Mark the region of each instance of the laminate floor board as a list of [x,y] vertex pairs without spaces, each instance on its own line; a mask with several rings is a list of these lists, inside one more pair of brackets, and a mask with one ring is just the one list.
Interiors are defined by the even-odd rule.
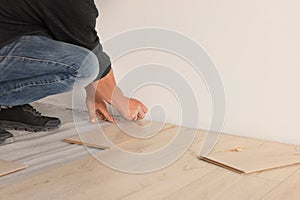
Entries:
[[0,160],[0,176],[2,176],[18,171],[26,168],[27,166],[21,163],[16,162],[12,161]]
[[261,178],[278,181],[282,182],[283,181],[292,174],[296,172],[296,171],[300,169],[300,166],[298,165],[295,165],[291,166],[283,167],[271,170],[261,171],[262,172],[253,173],[253,175]]
[[299,166],[300,162],[300,153],[298,150],[298,146],[274,142],[265,141],[254,139],[222,134],[213,150],[207,155],[200,158],[209,162],[240,173],[251,173],[288,166],[295,165]]
[[200,199],[213,199],[220,200],[218,199],[230,200],[234,199],[253,200],[257,200],[274,188],[280,182],[268,180],[250,175],[240,175],[236,173],[223,169],[219,168],[210,173],[203,177],[202,177],[165,198],[174,200],[179,199],[191,200]]
[[300,198],[300,169],[298,170],[292,174],[284,181],[275,188],[262,199],[266,200],[280,200],[284,199],[293,200],[299,200]]
[[[101,129],[86,133],[82,133],[78,135],[65,139],[64,141],[69,143],[83,145],[90,147],[93,147],[103,149],[107,149],[120,144],[128,141],[137,137],[140,137],[145,139],[148,138],[153,137],[162,130],[172,127],[172,125],[168,124],[164,124],[156,122],[143,121],[133,122],[126,121],[122,121],[115,125],[108,126]],[[101,132],[102,129],[103,135]]]
[[162,175],[146,186],[132,193],[124,195],[119,199],[130,200],[141,199],[146,200],[158,199],[157,200],[163,199],[175,192],[179,190],[183,187],[189,184],[193,181],[210,173],[216,169],[216,167],[207,163],[197,160],[192,152],[189,151],[186,153],[191,155],[189,156],[184,156],[180,159],[173,165],[168,168],[162,170]]
[[[129,142],[124,143],[117,145],[120,147],[124,150],[127,151],[135,153],[150,153],[152,152],[161,150],[161,149],[166,147],[171,144],[175,140],[178,135],[183,133],[181,132],[185,132],[182,134],[188,135],[191,139],[190,143],[192,144],[194,140],[193,138],[193,134],[197,135],[197,137],[201,137],[203,141],[204,135],[195,130],[180,127],[174,126],[172,126],[167,128],[160,131],[160,133],[150,138],[144,139],[136,139],[138,138],[133,139]],[[134,143],[134,145],[131,144]]]
[[[171,164],[179,158],[190,146],[193,142],[196,135],[204,139],[205,136],[193,129],[178,127],[172,127],[167,129],[163,130],[155,137],[148,140],[143,140],[135,139],[102,152],[96,155],[97,159],[101,160],[105,160],[111,166],[114,168],[118,168],[118,166],[122,166],[123,170],[129,172],[138,173],[142,172],[146,172],[163,167],[167,166]],[[129,155],[124,153],[124,149],[128,152],[134,153]],[[170,142],[166,141],[166,136],[170,141],[170,137],[174,139]],[[143,152],[144,154],[135,155],[136,152]],[[140,157],[140,161],[138,163],[136,157]],[[195,158],[197,158],[197,154],[198,153],[194,152]],[[202,143],[201,141],[198,142]]]

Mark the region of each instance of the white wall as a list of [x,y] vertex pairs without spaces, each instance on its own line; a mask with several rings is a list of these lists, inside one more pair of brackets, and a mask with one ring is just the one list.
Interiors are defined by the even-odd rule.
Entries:
[[[261,0],[251,1],[229,0],[225,1],[209,0],[189,0],[185,1],[173,0],[154,0],[150,1],[142,0],[99,0],[99,5],[101,12],[99,31],[103,40],[121,32],[134,28],[152,26],[173,29],[189,36],[205,48],[213,59],[223,79],[226,95],[226,119],[224,131],[237,134],[296,143],[300,143],[299,115],[300,111],[300,95],[298,91],[300,84],[300,59],[298,55],[300,48],[300,28],[299,23],[300,15],[299,11],[300,2],[296,0]],[[119,77],[134,65],[142,63],[133,59],[137,58],[145,61],[159,59],[154,55],[142,57],[141,52],[137,55],[128,55],[128,58],[124,58],[116,63],[115,69]],[[140,94],[145,101],[151,102],[148,98],[153,99],[158,96],[153,94]],[[181,62],[168,61],[175,68],[180,66]],[[209,108],[204,110],[210,116]],[[163,64],[168,59],[164,55]],[[202,107],[210,107],[209,103]],[[125,65],[131,62],[132,66]]]
[[[250,1],[232,0],[188,0],[184,1],[176,0],[98,0],[97,3],[101,12],[98,27],[99,32],[103,41],[121,32],[139,27],[159,27],[176,30],[188,36],[204,47],[215,63],[217,68],[223,79],[226,95],[226,117],[224,132],[240,135],[300,144],[300,130],[299,126],[300,100],[299,88],[300,84],[299,76],[300,72],[300,28],[299,24],[300,14],[300,1],[294,0],[254,0]],[[208,128],[211,112],[210,97],[203,83],[199,83],[189,70],[189,66],[178,58],[167,54],[155,51],[142,51],[123,57],[114,64],[115,72],[118,78],[137,65],[149,62],[159,62],[170,66],[190,76],[190,80],[197,91],[198,96],[201,106],[201,128]],[[180,120],[178,106],[172,95],[162,91],[158,88],[146,88],[135,95],[145,101],[150,106],[158,102],[165,106],[168,113],[169,121],[176,122]]]

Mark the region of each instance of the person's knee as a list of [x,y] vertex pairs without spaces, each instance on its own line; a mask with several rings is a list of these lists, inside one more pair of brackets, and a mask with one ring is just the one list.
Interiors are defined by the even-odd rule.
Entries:
[[89,52],[88,52],[80,66],[78,71],[78,75],[77,77],[78,81],[85,82],[83,83],[88,84],[94,81],[98,75],[99,71],[99,63],[98,59],[95,54],[91,51]]

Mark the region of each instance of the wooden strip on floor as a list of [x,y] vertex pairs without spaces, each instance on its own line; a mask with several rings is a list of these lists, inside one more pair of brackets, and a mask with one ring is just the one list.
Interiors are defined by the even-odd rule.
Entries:
[[199,158],[201,159],[234,171],[240,173],[246,173],[246,174],[258,172],[283,167],[300,164],[300,153],[296,145],[292,145],[274,142],[265,141],[242,137],[227,135],[223,134],[218,141],[215,147],[209,155]]
[[97,130],[87,133],[82,134],[65,139],[64,142],[83,145],[90,147],[94,147],[102,149],[107,149],[120,144],[126,142],[135,137],[141,137],[145,138],[152,137],[159,132],[164,129],[171,127],[171,124],[166,124],[155,122],[144,121],[132,122],[128,121],[124,121],[114,125],[102,128],[103,135],[100,130]]
[[269,200],[280,200],[284,199],[295,200],[299,200],[300,198],[300,170],[298,170],[298,171],[291,175],[290,177],[271,192],[264,198],[262,199]]
[[16,162],[10,161],[0,160],[0,176],[2,176],[18,171],[26,168],[27,166],[23,164]]

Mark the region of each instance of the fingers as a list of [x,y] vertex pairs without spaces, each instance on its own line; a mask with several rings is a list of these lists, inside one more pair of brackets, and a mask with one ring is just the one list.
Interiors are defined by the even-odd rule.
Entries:
[[95,102],[88,99],[87,100],[86,104],[88,109],[89,115],[89,116],[91,123],[96,123],[97,120],[95,119],[98,118],[100,120],[105,120],[110,122],[113,123],[115,122],[115,119],[111,116],[107,110],[105,103],[102,99],[100,102],[99,98],[95,106]]
[[129,106],[131,105],[128,106],[129,108],[128,112],[131,113],[129,119],[130,120],[136,121],[144,118],[146,113],[148,112],[148,110],[146,106],[139,101],[135,99],[130,99],[129,104],[133,104],[133,107]]
[[99,120],[105,120],[105,118],[103,114],[102,114],[100,110],[96,110],[96,114]]
[[137,121],[138,117],[138,111],[137,108],[131,116],[131,120],[136,121]]
[[142,103],[139,104],[141,104],[141,108],[144,113],[147,113],[148,111],[147,107]]
[[[123,117],[128,120],[131,120],[136,121],[145,118],[145,116],[148,111],[147,107],[137,99],[129,98],[128,99],[126,96],[125,101],[120,101],[120,105],[116,108]],[[109,119],[112,117],[106,117]]]
[[108,113],[107,109],[105,109],[99,110],[99,108],[96,112],[99,119],[101,120],[105,120],[110,122],[113,123],[115,122],[115,119]]
[[144,118],[145,117],[145,113],[144,112],[140,106],[138,106],[134,113],[131,117],[131,120],[136,121]]
[[138,109],[138,119],[143,119],[145,117],[145,113],[143,109],[139,106]]
[[143,115],[138,114],[138,116],[137,120],[140,120],[144,118],[144,117],[141,116]]
[[143,104],[144,103],[139,102],[138,111],[138,119],[136,120],[139,120],[144,119],[146,114],[148,111],[147,107]]
[[87,106],[89,114],[89,118],[91,123],[96,123],[96,120],[95,107],[93,103],[87,103]]
[[89,111],[89,118],[91,123],[96,123],[96,116],[95,112],[91,111]]

